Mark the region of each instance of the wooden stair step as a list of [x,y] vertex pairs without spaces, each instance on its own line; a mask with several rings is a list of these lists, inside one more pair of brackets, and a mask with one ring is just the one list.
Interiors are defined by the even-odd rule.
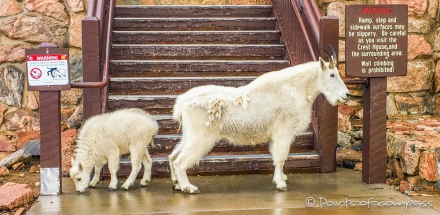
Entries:
[[139,108],[143,109],[151,114],[171,114],[174,103],[177,95],[109,95],[107,102],[107,108],[109,111],[113,111],[124,108]]
[[[187,171],[188,175],[210,175],[214,174],[218,175],[231,174],[256,173],[273,173],[274,170],[272,158],[270,154],[253,154],[245,155],[210,155],[203,157],[197,165]],[[311,152],[299,153],[291,153],[285,162],[284,167],[284,173],[301,172],[319,172],[320,168],[320,157],[316,152],[312,151]],[[160,157],[153,157],[152,177],[169,177],[169,163],[167,155]],[[119,176],[128,176],[131,171],[131,165],[129,159],[121,159],[120,166],[118,173]],[[110,176],[107,166],[104,166],[102,173],[104,179],[108,179]],[[143,172],[143,167],[137,177],[141,179]]]
[[189,31],[194,30],[204,31],[215,30],[274,30],[276,26],[276,21],[275,17],[251,17],[247,18],[239,17],[209,17],[205,18],[195,17],[182,18],[170,17],[165,17],[161,18],[114,18],[114,30],[152,30],[156,31],[167,30],[185,30]]
[[239,44],[280,44],[280,40],[281,34],[279,30],[261,30],[257,31],[113,31],[113,44],[141,44],[145,43],[150,44],[160,44],[167,43],[165,44],[182,43],[200,43],[209,44],[216,43]]
[[163,94],[181,94],[194,87],[206,85],[216,85],[236,87],[244,86],[256,78],[255,77],[249,76],[237,77],[162,77],[164,78],[156,77],[149,78],[147,77],[127,77],[111,78],[108,86],[109,94],[132,94],[130,95],[139,94],[146,95],[150,94],[154,95]]
[[237,6],[233,5],[223,5],[219,6],[213,5],[172,5],[168,6],[160,5],[143,6],[135,5],[117,5],[115,8],[115,17],[167,17],[171,16],[176,17],[270,17],[272,14],[272,5],[248,5],[244,6],[238,5]]
[[209,60],[215,60],[226,59],[233,60],[236,58],[243,60],[274,60],[272,59],[283,60],[285,50],[284,45],[276,44],[112,44],[112,58],[116,60],[124,60],[122,59],[131,60],[138,59],[142,60],[167,59],[171,60],[188,59],[193,59],[193,58]]
[[217,74],[222,73],[229,76],[240,75],[248,73],[252,74],[257,73],[279,70],[290,66],[290,62],[286,60],[209,60],[111,60],[111,74],[113,77],[124,76],[200,76],[206,76],[210,74]]
[[[169,114],[154,115],[154,116],[158,123],[160,128],[159,129],[159,134],[164,135],[181,134],[181,130],[179,130],[179,126],[178,122],[174,121],[172,118],[171,113]],[[302,133],[297,137],[297,139],[293,145],[301,146],[305,145],[309,145],[309,143],[313,142],[313,135],[314,134],[309,131]]]
[[[262,153],[269,153],[269,148],[268,143],[260,144],[253,146],[245,146],[231,145],[230,143],[223,141],[218,141],[214,147],[211,152],[214,153],[229,153],[234,152],[238,153],[251,152],[260,154]],[[176,145],[180,142],[181,134],[159,134],[154,137],[154,143],[155,147],[149,150],[151,154],[164,154],[169,155]],[[295,140],[292,144],[290,150],[292,152],[301,152],[311,150],[313,149],[313,140],[314,136],[313,132],[305,131],[298,135]]]

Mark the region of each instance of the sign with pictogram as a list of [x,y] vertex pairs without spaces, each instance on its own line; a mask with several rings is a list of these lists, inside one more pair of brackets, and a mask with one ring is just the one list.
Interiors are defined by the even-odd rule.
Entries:
[[69,70],[69,58],[67,49],[54,48],[50,47],[44,47],[46,48],[32,49],[26,49],[26,60],[28,87],[29,90],[47,91],[50,90],[59,90],[70,89]]

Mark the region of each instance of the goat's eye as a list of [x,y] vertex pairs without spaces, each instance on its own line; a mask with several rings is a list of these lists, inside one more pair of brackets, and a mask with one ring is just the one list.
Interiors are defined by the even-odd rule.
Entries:
[[336,76],[332,73],[331,75],[330,73],[330,77],[334,77]]
[[77,178],[77,181],[81,181],[81,178]]

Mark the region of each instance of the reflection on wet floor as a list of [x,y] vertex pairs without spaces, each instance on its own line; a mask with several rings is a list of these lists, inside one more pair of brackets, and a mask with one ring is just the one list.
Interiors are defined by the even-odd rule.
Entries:
[[[247,175],[190,177],[190,181],[201,190],[200,194],[190,195],[172,191],[171,180],[167,178],[153,178],[150,184],[146,187],[139,187],[139,180],[127,191],[107,191],[108,181],[100,182],[96,188],[89,188],[83,193],[77,193],[71,178],[63,178],[63,194],[56,196],[41,196],[27,214],[142,214],[157,213],[180,214],[265,214],[347,214],[390,214],[390,210],[395,214],[440,214],[440,198],[432,198],[424,201],[432,201],[433,207],[410,206],[407,211],[404,206],[392,206],[380,207],[372,203],[369,209],[358,202],[366,201],[371,198],[375,201],[407,202],[413,199],[396,191],[392,188],[384,184],[373,184],[369,185],[362,182],[360,172],[346,169],[338,168],[336,173],[289,174],[289,191],[285,192],[277,191],[272,181],[273,175]],[[344,200],[358,203],[353,206],[344,206]]]

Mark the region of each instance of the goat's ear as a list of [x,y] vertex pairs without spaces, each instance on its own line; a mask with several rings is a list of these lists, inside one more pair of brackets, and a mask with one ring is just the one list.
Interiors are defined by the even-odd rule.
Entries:
[[74,165],[75,161],[73,157],[72,156],[71,161],[72,167]]
[[83,167],[81,163],[79,163],[78,167],[81,172],[83,169]]
[[319,64],[322,71],[326,70],[326,66],[324,61],[320,56],[319,59]]

